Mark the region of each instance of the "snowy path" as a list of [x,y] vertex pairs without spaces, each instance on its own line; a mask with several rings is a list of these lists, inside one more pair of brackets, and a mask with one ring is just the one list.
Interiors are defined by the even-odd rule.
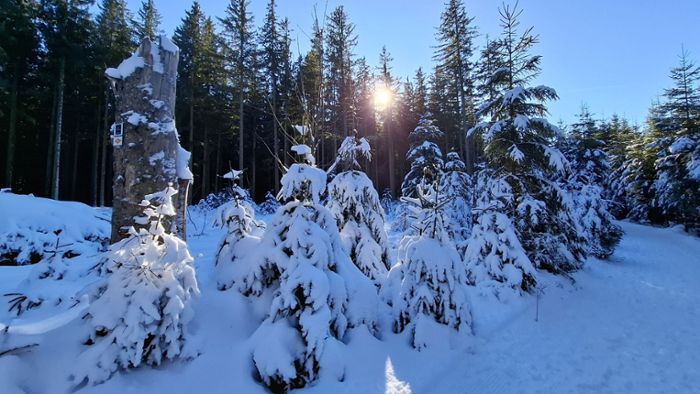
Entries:
[[700,393],[700,241],[672,229],[658,229],[622,222],[626,234],[619,248],[609,262],[592,261],[583,272],[576,274],[578,290],[550,289],[540,305],[540,323],[534,322],[533,314],[527,313],[504,328],[486,335],[484,341],[476,346],[473,353],[457,359],[445,371],[432,380],[413,387],[415,393],[515,393],[519,392],[568,393],[604,392],[609,393]]

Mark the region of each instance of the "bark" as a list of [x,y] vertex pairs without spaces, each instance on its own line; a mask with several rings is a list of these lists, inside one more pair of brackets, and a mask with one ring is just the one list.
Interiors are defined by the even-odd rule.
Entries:
[[59,74],[57,98],[56,119],[55,139],[53,163],[53,176],[52,199],[59,200],[60,182],[60,166],[61,154],[62,132],[63,105],[64,93],[65,71],[65,57],[61,57],[59,65]]
[[208,195],[209,191],[209,169],[210,163],[208,145],[208,133],[207,124],[205,123],[203,127],[203,141],[202,148],[203,146],[202,159],[202,178],[201,182],[202,186],[202,197],[204,198]]
[[48,134],[49,136],[49,141],[47,151],[47,155],[45,175],[45,196],[51,196],[52,176],[54,146],[55,136],[54,129],[55,131],[56,106],[56,99],[57,95],[55,90],[54,92],[52,102],[50,126]]
[[389,158],[389,181],[390,189],[392,196],[395,196],[396,191],[395,166],[394,140],[391,129],[391,119],[390,108],[387,111],[388,116],[385,122],[387,133],[387,139]]
[[9,101],[10,107],[10,114],[9,118],[10,122],[8,132],[6,166],[5,179],[6,185],[11,188],[13,182],[14,156],[16,148],[16,134],[17,112],[18,81],[19,77],[18,72],[18,66],[16,63],[13,68],[14,69]]
[[100,172],[100,185],[99,187],[100,203],[101,208],[105,206],[106,197],[107,159],[108,148],[109,140],[104,133],[108,133],[109,129],[109,91],[105,88],[104,103],[104,111],[102,132],[103,138],[102,137]]
[[96,126],[94,138],[94,144],[92,154],[91,183],[91,201],[93,206],[97,206],[98,200],[98,186],[99,180],[98,176],[99,172],[99,157],[101,133],[102,130],[100,124],[100,117],[102,102],[98,97],[98,105],[96,111]]

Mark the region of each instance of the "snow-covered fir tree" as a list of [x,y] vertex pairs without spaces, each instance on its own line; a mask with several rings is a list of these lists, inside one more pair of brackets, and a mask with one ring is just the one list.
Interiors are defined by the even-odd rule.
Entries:
[[264,226],[255,220],[255,210],[247,199],[248,193],[236,184],[241,173],[231,177],[231,192],[232,200],[217,207],[213,225],[227,229],[227,233],[221,241],[219,245],[215,263],[217,275],[217,286],[219,290],[225,290],[231,288],[234,283],[236,270],[244,270],[248,268],[249,257],[261,239],[253,234],[255,229]]
[[266,215],[275,213],[280,206],[281,205],[274,194],[268,191],[266,194],[265,199],[258,207],[259,213]]
[[422,181],[429,184],[440,177],[443,165],[443,160],[442,153],[437,143],[443,137],[443,133],[434,123],[432,114],[426,113],[421,118],[416,128],[410,133],[409,138],[411,142],[411,146],[406,155],[406,159],[410,164],[410,168],[408,172],[405,176],[401,186],[402,196],[415,198],[419,195],[417,189]]
[[582,235],[586,240],[586,249],[588,253],[599,258],[606,258],[611,255],[622,236],[622,231],[620,227],[613,223],[613,218],[608,209],[608,204],[603,195],[603,185],[607,185],[610,174],[610,168],[605,150],[605,141],[598,139],[598,126],[591,113],[584,107],[578,117],[578,122],[572,125],[568,141],[566,153],[571,164],[571,172],[567,179],[564,179],[565,185],[572,195],[574,208],[577,220],[583,231]]
[[700,227],[700,157],[700,88],[698,84],[700,77],[700,69],[689,58],[685,50],[680,57],[680,64],[671,70],[671,77],[675,85],[664,93],[666,101],[663,107],[672,126],[671,131],[661,137],[668,140],[656,163],[657,177],[655,184],[657,205],[661,208],[667,220],[684,224],[688,229]]
[[515,227],[512,220],[507,214],[513,210],[514,197],[511,185],[504,179],[495,177],[488,171],[481,171],[477,179],[476,189],[479,194],[476,203],[475,211],[477,216],[471,234],[465,254],[465,260],[471,284],[482,286],[489,286],[491,282],[503,283],[511,288],[528,292],[532,290],[537,284],[537,276],[535,268],[521,244]]
[[472,222],[473,187],[471,178],[466,172],[466,165],[460,158],[458,153],[451,152],[447,154],[442,175],[439,186],[440,193],[447,201],[444,209],[448,219],[446,229],[461,255],[466,250],[466,242],[471,232]]
[[384,279],[390,266],[388,251],[388,238],[384,226],[385,222],[384,213],[378,194],[371,181],[365,173],[361,171],[358,159],[363,158],[371,161],[371,153],[369,144],[365,138],[357,139],[354,135],[345,139],[341,145],[335,162],[329,170],[330,173],[336,170],[337,174],[328,185],[328,196],[326,206],[336,218],[342,241],[352,260],[359,269],[379,286]]
[[193,262],[185,242],[176,236],[167,232],[163,225],[163,218],[175,216],[172,197],[176,192],[171,186],[164,190],[147,196],[141,205],[144,209],[143,215],[135,218],[136,223],[147,228],[129,230],[130,236],[112,245],[107,254],[106,277],[97,297],[91,304],[85,317],[91,332],[86,342],[87,348],[78,358],[73,377],[75,385],[85,383],[98,384],[110,378],[116,371],[139,367],[143,364],[154,366],[160,365],[163,361],[190,357],[195,355],[187,345],[188,335],[188,324],[193,317],[192,301],[199,293]]
[[568,170],[568,163],[563,154],[550,143],[560,131],[546,119],[547,111],[545,103],[558,97],[554,90],[545,86],[529,86],[540,70],[541,57],[529,55],[529,51],[538,40],[529,29],[522,33],[518,33],[520,10],[509,6],[504,6],[500,9],[503,32],[498,42],[498,52],[502,58],[498,63],[504,65],[495,71],[490,80],[496,97],[480,106],[477,115],[488,119],[471,129],[470,133],[481,133],[484,141],[487,164],[494,176],[509,183],[514,195],[514,210],[512,219],[516,226],[520,240],[530,259],[537,267],[556,272],[574,271],[581,266],[584,256],[583,239],[579,237],[570,202],[555,180],[560,174]]
[[625,187],[626,187],[623,175],[624,171],[624,164],[627,160],[627,150],[634,141],[638,134],[637,128],[631,125],[624,119],[614,114],[609,120],[603,122],[600,126],[597,134],[597,138],[606,142],[605,151],[608,157],[611,169],[610,175],[607,183],[604,188],[604,197],[609,203],[608,207],[610,212],[618,219],[626,217],[629,210],[627,203]]
[[[324,361],[334,356],[330,352],[345,335],[348,328],[366,325],[371,331],[375,330],[377,316],[378,300],[374,285],[371,280],[362,274],[350,259],[342,244],[335,217],[319,201],[326,188],[326,172],[314,166],[308,145],[291,147],[302,159],[301,163],[292,164],[281,180],[281,187],[278,198],[286,203],[278,209],[261,240],[259,254],[248,271],[243,273],[236,281],[243,294],[255,298],[269,308],[269,313],[254,335],[253,361],[260,379],[267,387],[276,392],[307,386],[316,380],[327,365]],[[328,371],[338,378],[342,377],[342,371]]]
[[427,187],[418,188],[418,198],[402,197],[411,210],[415,233],[404,236],[399,247],[398,262],[390,271],[387,285],[383,293],[392,309],[395,333],[409,330],[413,347],[419,350],[429,347],[435,339],[437,327],[447,326],[463,334],[471,334],[471,312],[466,288],[468,280],[466,268],[447,230],[446,224],[449,220],[444,208],[449,201],[441,196],[438,190],[439,178]]

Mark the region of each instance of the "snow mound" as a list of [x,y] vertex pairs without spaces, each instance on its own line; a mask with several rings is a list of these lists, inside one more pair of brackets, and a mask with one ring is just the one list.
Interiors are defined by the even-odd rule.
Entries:
[[110,234],[109,220],[99,216],[98,211],[84,204],[75,202],[61,202],[49,199],[10,193],[0,193],[0,265],[20,265],[36,263],[45,259],[49,252],[58,248],[66,258],[87,254],[95,254],[103,250]]

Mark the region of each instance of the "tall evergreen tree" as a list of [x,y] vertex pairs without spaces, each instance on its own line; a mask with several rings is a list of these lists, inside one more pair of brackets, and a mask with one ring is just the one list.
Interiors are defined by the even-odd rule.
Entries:
[[339,136],[348,136],[352,130],[355,113],[353,105],[354,95],[354,83],[353,78],[354,55],[353,50],[357,43],[357,37],[354,32],[355,26],[350,20],[343,6],[339,6],[331,13],[327,27],[325,57],[326,81],[325,85],[326,103],[328,114],[328,130],[331,134],[333,146],[331,151],[333,155],[338,146]]
[[145,0],[141,2],[141,6],[137,14],[138,18],[135,22],[135,29],[138,40],[142,40],[145,38],[155,39],[161,32],[160,27],[162,18],[159,12],[157,11],[154,0]]
[[497,93],[495,98],[481,106],[478,116],[487,116],[488,121],[479,124],[469,132],[481,132],[486,145],[485,149],[487,164],[494,176],[507,182],[513,191],[514,204],[513,221],[517,226],[520,240],[530,259],[537,267],[556,272],[563,272],[579,269],[584,256],[582,240],[578,234],[572,211],[563,192],[555,182],[556,175],[568,170],[568,163],[560,151],[551,145],[551,141],[558,133],[558,129],[545,118],[547,111],[545,102],[557,98],[556,91],[546,86],[529,86],[540,70],[541,57],[529,55],[530,50],[537,41],[530,28],[521,33],[518,32],[521,9],[504,5],[499,9],[503,31],[499,43],[503,66],[497,69],[491,79],[492,89]]
[[457,102],[457,117],[459,121],[457,129],[450,125],[442,125],[450,136],[448,143],[448,149],[458,148],[465,159],[468,172],[472,173],[476,155],[472,136],[466,137],[466,131],[474,125],[474,116],[476,99],[474,78],[475,66],[472,60],[474,49],[473,41],[476,35],[476,30],[473,24],[473,17],[468,16],[462,0],[449,0],[446,5],[441,15],[441,21],[437,33],[438,44],[434,58],[437,62],[437,66],[446,78],[446,93],[450,99]]
[[15,154],[17,150],[17,131],[20,114],[22,110],[22,93],[28,86],[27,76],[35,63],[39,53],[39,39],[37,29],[33,20],[37,15],[37,4],[33,1],[9,1],[3,3],[3,7],[0,7],[0,36],[4,37],[0,45],[0,104],[0,120],[2,124],[0,128],[7,130],[6,149],[4,180],[3,185],[11,187],[16,179],[15,170]]
[[[219,19],[223,27],[224,46],[227,68],[231,74],[237,102],[238,136],[238,169],[245,169],[247,164],[245,158],[245,146],[247,133],[245,127],[245,106],[251,94],[251,85],[255,76],[254,60],[255,50],[253,17],[248,10],[250,0],[231,0],[226,9],[225,17]],[[249,161],[254,161],[256,157],[251,157]]]
[[700,117],[700,88],[697,83],[700,79],[700,68],[689,59],[687,52],[683,51],[680,57],[680,64],[671,70],[671,78],[675,85],[664,93],[666,101],[662,108],[669,118],[672,129],[670,134],[661,136],[662,140],[666,139],[668,143],[657,141],[664,149],[656,163],[658,173],[655,188],[657,192],[656,201],[667,218],[672,221],[684,224],[688,228],[700,227],[700,213],[697,208],[700,204]]

